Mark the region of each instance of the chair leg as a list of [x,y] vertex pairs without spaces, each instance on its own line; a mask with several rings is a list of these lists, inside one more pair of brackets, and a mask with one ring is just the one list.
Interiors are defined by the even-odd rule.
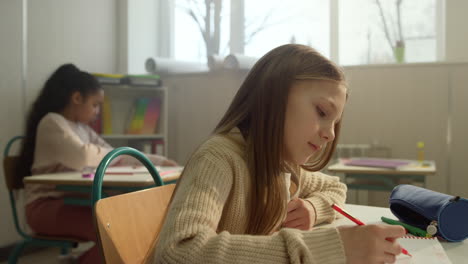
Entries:
[[65,247],[61,247],[60,250],[60,255],[68,255],[69,251],[69,247],[63,246]]
[[22,251],[28,243],[27,241],[20,241],[22,242],[18,243],[10,254],[8,258],[8,264],[16,264],[20,255]]

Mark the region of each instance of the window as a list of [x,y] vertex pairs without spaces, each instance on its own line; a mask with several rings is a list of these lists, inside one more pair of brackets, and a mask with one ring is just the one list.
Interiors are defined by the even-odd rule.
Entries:
[[[179,60],[186,61],[192,61],[207,62],[207,50],[206,42],[203,37],[201,32],[207,29],[206,24],[209,23],[210,29],[211,43],[216,46],[218,42],[220,47],[213,47],[217,54],[224,56],[229,54],[229,25],[230,0],[218,0],[212,1],[209,8],[210,18],[209,22],[205,19],[207,11],[205,0],[200,1],[180,0],[175,0],[175,17],[174,22],[175,26],[174,35],[174,57]],[[220,12],[220,23],[219,32],[220,40],[216,42],[215,37],[216,32],[215,25],[216,8],[215,3],[219,4]]]
[[330,53],[329,32],[329,5],[328,1],[318,0],[292,0],[288,1],[276,0],[256,0],[254,1],[245,1],[245,49],[244,51],[247,56],[260,57],[273,48],[286,43],[296,43],[305,44],[315,48],[324,55],[328,57]]
[[421,62],[436,61],[436,49],[435,12],[436,0],[361,0],[345,1],[341,0],[339,4],[339,52],[340,64],[347,65],[404,62]]
[[[329,58],[336,58],[341,65],[376,64],[402,62],[429,62],[437,60],[438,41],[442,38],[437,35],[436,28],[440,28],[437,23],[444,23],[436,18],[440,11],[436,0],[293,0],[287,1],[275,0],[165,0],[174,2],[173,40],[172,53],[174,58],[183,61],[195,61],[206,63],[208,54],[217,54],[223,58],[230,53],[235,42],[237,46],[233,50],[249,56],[260,57],[273,48],[286,43],[297,43],[310,45]],[[206,27],[207,22],[210,26],[211,47],[207,48],[207,43],[201,33]],[[245,21],[239,26],[241,31],[232,28],[231,21]],[[212,15],[209,23],[204,19],[208,11]],[[219,27],[215,27],[215,17],[219,17]],[[218,9],[219,16],[213,16]]]

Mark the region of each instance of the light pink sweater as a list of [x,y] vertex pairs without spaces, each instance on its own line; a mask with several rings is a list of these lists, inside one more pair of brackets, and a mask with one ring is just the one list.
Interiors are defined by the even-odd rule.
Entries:
[[[97,167],[105,155],[110,152],[113,148],[98,135],[87,125],[81,123],[68,120],[61,115],[56,113],[48,113],[40,122],[37,129],[35,150],[32,171],[33,175],[38,174],[73,171],[81,171],[87,167]],[[25,186],[26,204],[27,204],[40,198],[49,197],[59,198],[64,196],[65,192],[56,191],[54,185],[38,184],[28,184]],[[135,158],[128,156],[120,156],[112,161],[112,166],[122,166],[141,165]],[[165,158],[157,155],[146,155],[155,165],[160,165]]]

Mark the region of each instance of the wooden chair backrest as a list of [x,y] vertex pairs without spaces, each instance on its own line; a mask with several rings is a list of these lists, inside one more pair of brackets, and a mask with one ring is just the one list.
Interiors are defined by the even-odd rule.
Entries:
[[171,184],[135,192],[114,196],[97,201],[95,208],[95,218],[99,234],[99,239],[101,247],[106,263],[142,263],[149,250],[152,250],[151,246],[161,230],[164,219],[167,212],[171,197],[174,190],[175,184]]

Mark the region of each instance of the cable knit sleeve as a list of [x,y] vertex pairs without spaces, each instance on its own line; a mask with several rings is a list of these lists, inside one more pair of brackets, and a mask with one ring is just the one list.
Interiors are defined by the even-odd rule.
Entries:
[[39,168],[52,165],[50,164],[60,164],[71,169],[80,170],[86,167],[96,167],[105,155],[113,149],[90,143],[86,144],[74,133],[64,120],[61,119],[54,115],[49,115],[42,119],[38,126],[36,140],[36,147],[33,168]]
[[331,176],[318,172],[309,172],[301,169],[301,187],[299,197],[311,203],[314,207],[316,211],[316,225],[322,223],[331,223],[337,216],[335,211],[330,207],[334,202],[338,205],[343,206],[345,202],[347,189],[346,185],[340,182],[339,178],[335,176]]
[[[319,228],[312,231],[303,231],[295,229],[285,228],[271,235],[266,236],[238,234],[233,234],[225,230],[218,230],[227,202],[240,194],[233,191],[238,183],[238,162],[233,162],[222,156],[208,153],[203,155],[195,155],[187,165],[181,179],[163,227],[154,257],[154,263],[298,263],[345,263],[343,247],[337,229],[333,228]],[[236,219],[230,219],[231,223],[241,222],[243,215]],[[232,207],[244,206],[231,204]]]

